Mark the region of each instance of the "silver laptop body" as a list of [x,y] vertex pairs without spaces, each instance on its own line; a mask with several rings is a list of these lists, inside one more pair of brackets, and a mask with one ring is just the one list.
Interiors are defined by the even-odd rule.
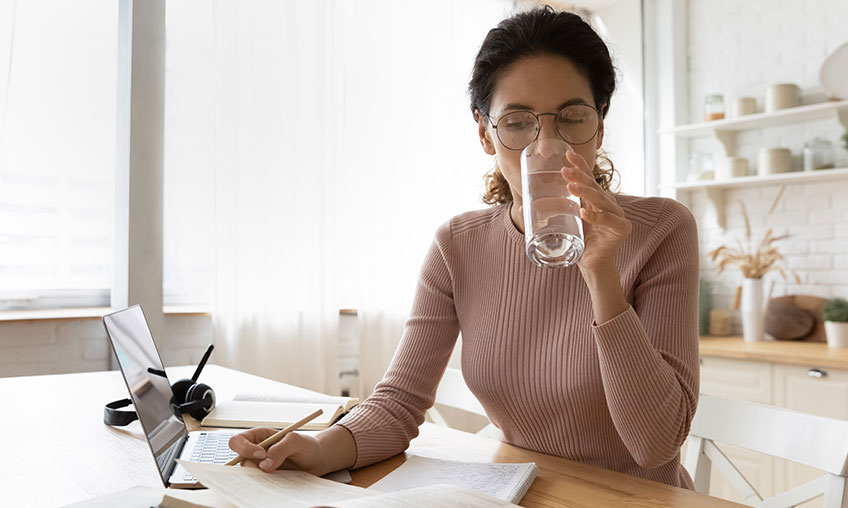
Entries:
[[172,408],[173,395],[170,382],[167,377],[162,375],[165,371],[146,319],[140,306],[136,305],[104,316],[103,321],[105,327],[139,419],[162,480],[166,487],[183,488],[200,488],[197,480],[176,462],[177,458],[202,463],[225,463],[237,455],[228,448],[229,438],[238,432],[233,430],[211,431],[188,431],[182,419],[177,416]]

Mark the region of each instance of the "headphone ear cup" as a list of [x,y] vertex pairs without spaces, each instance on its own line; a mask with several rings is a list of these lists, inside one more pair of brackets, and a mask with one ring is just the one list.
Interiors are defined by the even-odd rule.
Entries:
[[190,379],[180,379],[171,386],[174,397],[177,405],[179,405],[190,401],[188,398],[188,392],[196,383]]
[[192,385],[188,390],[186,394],[186,402],[189,403],[197,401],[203,401],[203,404],[189,412],[189,415],[198,420],[202,420],[215,406],[215,394],[211,387],[202,383],[198,383]]

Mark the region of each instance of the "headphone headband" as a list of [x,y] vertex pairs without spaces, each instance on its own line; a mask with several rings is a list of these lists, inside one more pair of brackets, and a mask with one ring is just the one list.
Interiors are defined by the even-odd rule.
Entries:
[[134,411],[121,411],[120,408],[126,407],[132,404],[132,400],[127,398],[119,400],[106,404],[104,408],[103,419],[107,425],[116,426],[125,426],[138,419],[137,413]]

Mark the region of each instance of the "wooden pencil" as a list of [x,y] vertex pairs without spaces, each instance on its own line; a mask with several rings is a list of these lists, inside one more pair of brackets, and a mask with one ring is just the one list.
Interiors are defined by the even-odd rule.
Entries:
[[[280,441],[289,433],[299,428],[323,413],[323,410],[319,409],[281,430],[259,443],[259,446],[267,451],[272,446]],[[240,455],[237,456],[224,465],[230,466],[240,464],[247,458]]]

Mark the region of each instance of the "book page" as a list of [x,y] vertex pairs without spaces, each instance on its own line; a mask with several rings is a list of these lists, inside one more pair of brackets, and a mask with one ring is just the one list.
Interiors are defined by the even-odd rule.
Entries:
[[278,428],[283,428],[320,408],[324,412],[320,415],[300,428],[306,430],[327,428],[341,410],[338,404],[284,403],[252,402],[246,401],[225,401],[215,407],[200,423],[204,426],[239,428],[265,427]]
[[402,465],[369,487],[370,489],[389,492],[438,484],[449,484],[467,488],[505,501],[518,502],[521,498],[513,499],[518,494],[523,495],[522,486],[529,485],[537,470],[535,463],[486,463],[460,462],[417,456],[413,456]]
[[347,411],[359,402],[360,398],[352,397],[335,396],[325,395],[317,395],[313,396],[307,395],[289,395],[268,393],[248,392],[240,392],[233,397],[233,401],[268,402],[287,402],[311,404],[336,404],[341,406]]
[[517,505],[454,485],[440,484],[377,495],[373,497],[333,503],[332,508],[368,508],[379,506],[398,508],[435,508],[439,507],[462,508],[492,508],[513,507]]
[[165,494],[159,504],[159,508],[237,508],[236,506],[210,489],[200,489],[196,490],[182,489],[166,489]]
[[197,478],[204,485],[239,508],[294,507],[308,507],[375,495],[363,488],[343,484],[320,478],[303,471],[291,470],[279,470],[267,473],[255,468],[226,466],[191,462],[178,460],[180,464]]

